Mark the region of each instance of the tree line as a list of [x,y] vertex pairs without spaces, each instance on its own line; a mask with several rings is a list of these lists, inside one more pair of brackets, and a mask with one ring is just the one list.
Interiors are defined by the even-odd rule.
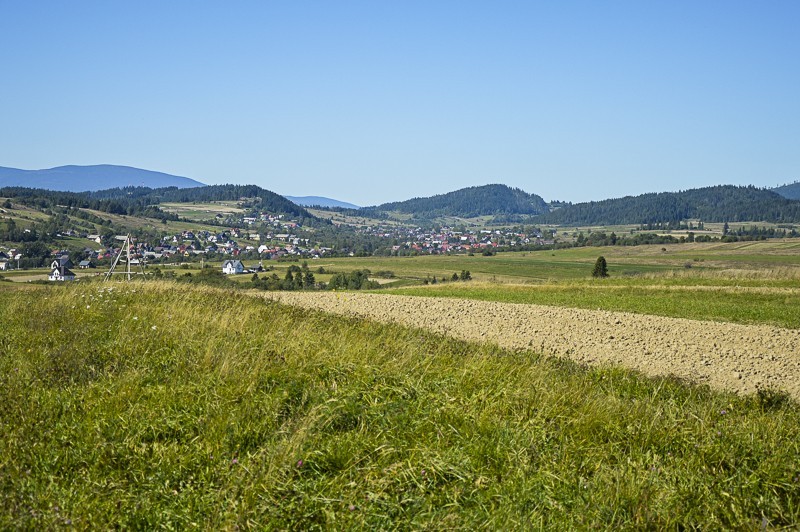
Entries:
[[606,225],[678,223],[682,220],[700,219],[706,222],[741,222],[745,221],[784,222],[800,222],[800,201],[787,199],[771,191],[750,186],[723,185],[677,192],[650,193],[638,196],[569,205],[534,218],[537,223],[568,225]]

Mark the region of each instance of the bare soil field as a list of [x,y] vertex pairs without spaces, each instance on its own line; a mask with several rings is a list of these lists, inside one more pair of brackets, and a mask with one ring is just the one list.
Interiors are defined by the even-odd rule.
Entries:
[[800,400],[800,331],[760,325],[746,325],[635,314],[622,312],[600,311],[534,305],[441,298],[330,292],[270,292],[264,296],[285,303],[329,312],[430,329],[461,339],[494,343],[502,347],[528,349],[592,365],[620,365],[654,376],[675,376],[689,381],[744,394],[754,393],[760,386],[786,391],[796,400]]

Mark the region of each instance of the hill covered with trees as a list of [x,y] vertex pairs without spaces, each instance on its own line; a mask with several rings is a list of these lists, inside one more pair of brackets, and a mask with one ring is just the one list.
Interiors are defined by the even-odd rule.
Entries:
[[384,213],[393,211],[413,215],[420,218],[434,218],[440,216],[474,217],[486,215],[537,214],[548,212],[548,205],[541,197],[518,189],[499,184],[492,184],[483,186],[470,187],[444,194],[427,197],[419,197],[404,201],[387,203],[378,206],[362,208],[357,212],[364,214]]
[[796,182],[778,187],[770,190],[788,199],[800,200],[800,182],[796,181]]
[[236,201],[246,198],[250,207],[278,214],[309,218],[314,218],[306,209],[293,203],[282,196],[273,192],[254,185],[213,185],[193,188],[185,188],[169,187],[154,189],[147,187],[133,187],[115,188],[92,192],[69,192],[17,187],[0,188],[0,197],[11,198],[22,204],[34,207],[43,208],[55,205],[91,209],[114,214],[133,215],[160,218],[174,216],[162,212],[157,206],[161,203],[181,203],[223,201]]
[[698,219],[708,222],[742,222],[746,221],[787,222],[800,221],[800,201],[787,199],[772,191],[749,186],[722,185],[676,192],[651,193],[614,199],[568,205],[549,213],[535,217],[537,223],[593,225],[641,224],[679,221],[689,219]]

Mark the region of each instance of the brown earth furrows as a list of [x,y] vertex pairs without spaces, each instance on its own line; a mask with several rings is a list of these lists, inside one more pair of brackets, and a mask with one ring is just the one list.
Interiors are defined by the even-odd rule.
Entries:
[[505,348],[524,348],[593,365],[613,364],[635,369],[649,375],[661,376],[672,375],[716,388],[743,393],[753,393],[759,387],[770,387],[786,391],[794,398],[800,400],[800,331],[761,325],[746,325],[618,312],[446,298],[331,292],[271,292],[265,296],[285,303],[319,310],[430,329],[461,339],[495,343]]

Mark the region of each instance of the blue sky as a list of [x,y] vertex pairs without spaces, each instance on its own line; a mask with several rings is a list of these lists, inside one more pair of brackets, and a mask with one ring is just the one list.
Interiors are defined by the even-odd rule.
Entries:
[[70,164],[122,164],[187,176],[208,183],[254,183],[283,194],[327,196],[364,205],[446,192],[474,184],[505,183],[553,200],[582,201],[727,183],[773,186],[800,178],[800,2],[677,1],[495,2],[442,1],[62,2],[0,0],[0,166],[34,169]]

